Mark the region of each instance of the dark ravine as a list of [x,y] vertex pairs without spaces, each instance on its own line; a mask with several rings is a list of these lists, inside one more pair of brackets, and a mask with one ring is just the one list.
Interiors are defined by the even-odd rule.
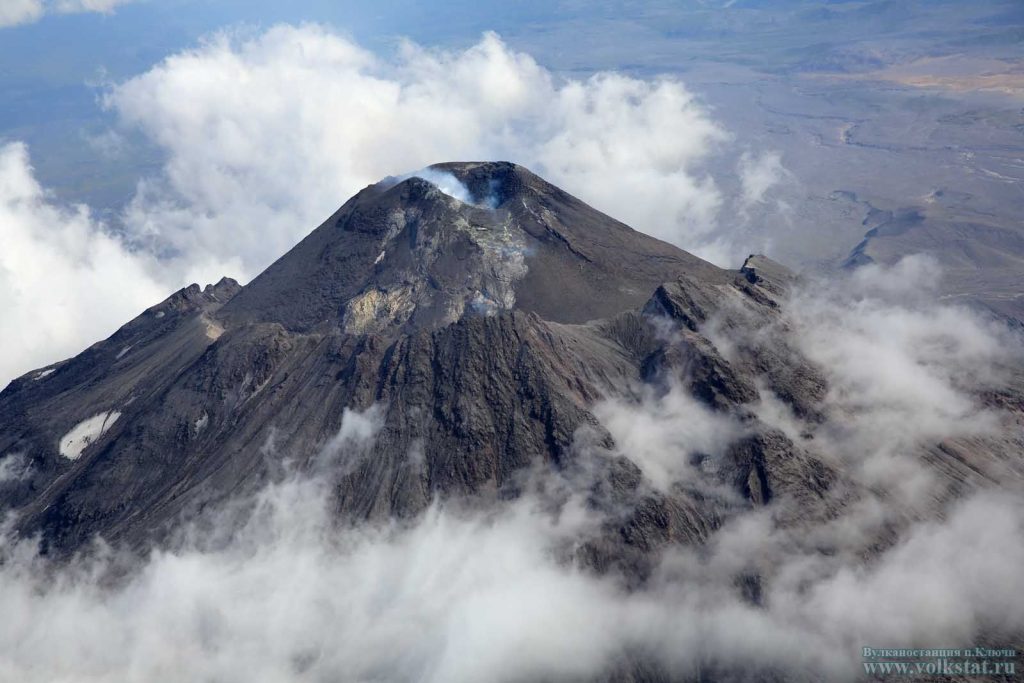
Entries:
[[[338,518],[352,521],[415,517],[436,498],[505,499],[520,495],[527,471],[574,472],[586,457],[593,506],[606,513],[603,529],[578,543],[574,557],[595,572],[618,571],[630,585],[642,584],[665,544],[702,544],[732,513],[784,500],[795,503],[779,514],[781,523],[831,518],[856,492],[836,462],[760,422],[751,407],[768,391],[809,426],[823,421],[826,375],[795,348],[783,314],[794,275],[764,256],[750,256],[739,271],[724,270],[609,218],[521,167],[506,163],[448,163],[433,168],[456,176],[474,197],[464,204],[421,178],[390,179],[364,189],[245,288],[226,278],[213,286],[184,288],[77,356],[18,378],[0,393],[0,460],[20,458],[25,475],[0,482],[2,507],[16,512],[17,532],[40,535],[46,552],[62,559],[96,538],[141,551],[167,541],[181,523],[205,508],[261,488],[286,459],[301,470],[340,431],[344,411],[379,408],[384,422],[369,452],[338,465],[334,493]],[[736,418],[746,432],[707,473],[711,486],[678,485],[660,491],[601,424],[594,407],[604,399],[635,401],[645,392],[663,394],[681,388],[710,409]],[[640,663],[615,680],[644,680]],[[950,463],[962,459],[955,444],[946,444]]]

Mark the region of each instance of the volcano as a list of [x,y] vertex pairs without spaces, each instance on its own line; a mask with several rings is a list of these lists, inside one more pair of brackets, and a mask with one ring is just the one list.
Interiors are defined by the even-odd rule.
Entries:
[[[740,271],[724,270],[612,219],[521,167],[508,163],[445,163],[417,176],[388,179],[363,189],[313,232],[244,288],[229,278],[203,288],[193,284],[154,306],[78,356],[15,379],[0,395],[0,454],[23,463],[26,475],[3,481],[0,500],[16,514],[20,532],[40,534],[47,553],[67,555],[97,536],[128,547],[149,548],[202,508],[263,485],[284,459],[301,469],[337,435],[345,412],[380,407],[384,424],[370,451],[337,466],[337,516],[351,520],[415,516],[437,497],[514,497],[530,468],[572,469],[581,432],[603,452],[601,475],[621,507],[621,520],[588,546],[588,561],[597,566],[624,564],[640,574],[651,550],[671,540],[699,541],[721,521],[723,506],[684,489],[667,492],[651,487],[629,455],[620,453],[592,409],[601,400],[682,386],[712,410],[739,413],[751,425],[716,475],[751,505],[764,504],[780,491],[817,499],[837,476],[828,465],[797,448],[781,431],[763,429],[743,410],[766,388],[785,399],[798,415],[813,416],[826,384],[819,371],[782,342],[769,347],[739,344],[727,357],[699,330],[713,316],[728,328],[771,324],[792,275],[765,257],[750,257]],[[447,181],[460,188],[456,197],[442,189]]]
[[[294,532],[248,504],[275,487],[312,498],[314,539],[331,550],[311,555],[333,568],[353,559],[330,543],[365,531],[412,529],[453,509],[482,525],[525,502],[546,530],[565,512],[577,522],[548,549],[553,564],[620,601],[667,594],[671,624],[705,614],[700,580],[734,612],[778,616],[773,596],[815,594],[793,578],[872,566],[917,522],[934,520],[972,492],[1011,490],[1022,478],[1020,423],[1024,423],[1024,377],[1018,364],[1005,363],[984,383],[957,385],[964,405],[976,405],[979,428],[915,437],[895,460],[875,456],[870,464],[919,462],[928,473],[927,490],[902,501],[893,496],[914,489],[882,486],[864,472],[864,438],[855,420],[865,407],[834,397],[851,390],[850,380],[809,359],[798,336],[810,328],[793,313],[807,284],[763,255],[750,255],[738,271],[722,269],[610,218],[521,167],[505,162],[447,163],[368,186],[244,288],[231,279],[181,289],[74,358],[27,373],[0,391],[0,503],[9,533],[24,540],[0,547],[46,555],[26,573],[102,566],[95,594],[105,606],[107,586],[141,585],[130,577],[180,552],[185,566],[216,562],[218,549],[243,546],[219,577],[232,584],[254,538],[286,555],[305,546],[279,539]],[[627,638],[610,659],[586,663],[603,681],[758,680],[823,680],[818,671],[699,653],[683,667]],[[409,660],[392,672],[375,654],[361,671],[374,680],[412,679],[421,659]],[[710,556],[726,569],[697,571],[696,607],[675,608],[697,558]],[[287,652],[286,669],[300,677],[317,657],[303,639]],[[200,601],[194,627],[204,648],[216,609]],[[326,660],[324,680],[346,679],[348,663]],[[340,588],[332,573],[310,599]],[[377,590],[347,586],[372,603]],[[344,596],[328,617],[343,621]]]

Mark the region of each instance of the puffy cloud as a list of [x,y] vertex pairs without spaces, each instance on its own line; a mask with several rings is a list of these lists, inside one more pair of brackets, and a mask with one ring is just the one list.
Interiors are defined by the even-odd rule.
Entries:
[[781,155],[776,152],[767,152],[757,156],[747,152],[742,155],[738,164],[738,173],[741,184],[741,206],[746,206],[765,201],[768,190],[785,180],[788,174],[781,161]]
[[956,506],[947,520],[922,523],[873,566],[863,567],[850,562],[812,590],[807,604],[822,624],[843,623],[850,636],[871,634],[872,642],[901,642],[927,646],[938,643],[971,644],[985,628],[995,625],[998,636],[1005,637],[1024,629],[1024,603],[1015,587],[1015,566],[1024,559],[1024,510],[1018,500],[1006,493],[974,496]]
[[464,51],[436,51],[405,43],[393,60],[381,60],[348,40],[317,26],[277,26],[257,36],[216,35],[197,48],[171,56],[151,70],[114,88],[105,100],[127,126],[139,128],[167,152],[165,172],[142,183],[125,217],[132,234],[149,238],[180,260],[193,279],[211,280],[225,270],[244,280],[256,274],[359,189],[382,178],[447,160],[504,159],[520,162],[608,213],[654,235],[698,250],[712,242],[720,196],[714,181],[700,171],[701,164],[727,136],[679,81],[668,79],[647,81],[606,73],[584,80],[559,80],[527,55],[511,50],[493,33]]
[[18,142],[0,146],[0,231],[4,246],[0,253],[0,298],[3,302],[0,329],[5,351],[0,361],[0,385],[28,370],[81,351],[83,346],[104,337],[149,306],[168,296],[168,286],[151,275],[157,269],[152,258],[131,251],[83,206],[65,208],[57,206],[33,177],[26,147]]
[[[365,680],[477,681],[596,674],[614,650],[619,631],[615,588],[611,582],[586,576],[557,562],[550,551],[578,528],[570,513],[555,518],[537,511],[527,499],[491,516],[435,506],[410,528],[396,526],[338,529],[330,519],[328,475],[311,478],[287,477],[246,502],[244,520],[225,543],[195,536],[181,548],[156,553],[125,581],[107,585],[103,579],[119,558],[107,551],[54,571],[25,544],[0,544],[0,606],[7,617],[0,628],[0,678],[13,680],[174,681],[215,679],[224,681]],[[367,446],[379,424],[375,410],[365,414],[347,412],[332,448],[334,458]],[[238,518],[229,509],[212,527],[220,534]]]
[[[545,478],[519,499],[488,510],[449,499],[413,521],[348,527],[331,520],[333,478],[364,456],[381,426],[385,405],[346,414],[310,477],[286,475],[250,499],[232,502],[172,546],[154,553],[124,574],[124,558],[106,549],[56,568],[23,541],[0,540],[0,609],[8,617],[0,627],[0,677],[21,680],[264,680],[327,679],[460,681],[588,678],[640,655],[669,673],[774,671],[815,680],[858,680],[861,646],[963,647],[984,636],[997,646],[1024,629],[1024,606],[1015,589],[1024,552],[1024,511],[1018,497],[990,490],[975,491],[937,517],[902,517],[907,501],[885,495],[883,480],[859,462],[885,463],[890,482],[907,475],[897,464],[930,443],[999,429],[975,403],[974,391],[999,384],[998,365],[1018,352],[998,330],[958,309],[928,303],[919,286],[938,277],[931,262],[911,258],[892,268],[871,267],[826,283],[807,283],[789,303],[787,325],[765,333],[790,336],[809,357],[823,364],[831,382],[824,425],[797,425],[791,433],[815,432],[803,445],[853,466],[844,469],[863,496],[838,508],[834,519],[780,523],[779,504],[745,512],[738,509],[702,548],[670,547],[645,586],[627,590],[615,575],[599,576],[573,563],[567,551],[607,519],[583,499],[595,490],[589,485],[552,486]],[[701,472],[688,464],[696,451],[716,457],[747,429],[734,418],[709,411],[676,387],[662,394],[602,403],[594,412],[655,488],[670,492],[673,482],[700,483]],[[735,579],[758,574],[761,600],[752,603]],[[0,471],[0,482],[21,476],[24,463],[16,459]],[[554,508],[541,490],[569,496]],[[934,479],[923,478],[924,497],[936,492]],[[765,422],[783,419],[762,411]],[[584,437],[578,454],[588,457]]]
[[976,395],[981,388],[999,388],[1003,383],[999,375],[1000,366],[1021,362],[1019,344],[1002,328],[961,306],[936,304],[940,267],[927,256],[910,256],[891,268],[870,265],[832,282],[817,281],[801,290],[790,304],[791,317],[799,332],[795,339],[800,349],[826,372],[832,384],[827,401],[836,417],[822,436],[830,439],[829,448],[858,468],[872,486],[898,482],[908,500],[915,500],[914,491],[925,485],[928,473],[915,447],[953,437],[996,436],[1002,428],[997,413],[980,406]]
[[674,383],[668,392],[657,396],[650,389],[643,391],[640,403],[632,403],[622,400],[609,400],[598,403],[594,408],[594,414],[609,431],[619,449],[639,466],[648,480],[659,490],[666,491],[676,482],[692,483],[699,477],[699,469],[693,466],[693,456],[704,455],[720,457],[727,447],[745,432],[744,428],[733,419],[711,410],[688,394],[682,386]]
[[[835,489],[834,516],[816,521],[780,498],[769,507],[734,516],[700,552],[669,550],[648,592],[668,614],[652,613],[651,633],[675,635],[644,640],[678,668],[702,656],[724,665],[760,671],[772,668],[826,680],[858,680],[859,647],[876,643],[915,647],[962,647],[986,637],[989,644],[1014,643],[1024,625],[1024,604],[1014,588],[1014,568],[1024,555],[1024,514],[1013,474],[1007,477],[1008,491],[985,482],[1004,471],[997,463],[1003,457],[1019,472],[1019,417],[982,404],[981,396],[1020,381],[1003,369],[1019,367],[1024,354],[1017,339],[1007,329],[958,306],[936,303],[935,289],[942,274],[931,259],[911,256],[893,267],[874,266],[798,284],[780,324],[755,332],[751,342],[788,340],[824,372],[829,382],[822,423],[804,423],[767,395],[756,411],[763,422],[783,428],[798,444],[840,469],[844,482]],[[711,414],[674,389],[659,397],[643,396],[633,405],[619,401],[599,406],[596,412],[621,447],[660,489],[675,481],[692,485],[701,472],[688,464],[694,451],[716,456],[744,430],[724,414]],[[757,574],[762,597],[756,605],[740,597],[735,578]],[[740,331],[735,327],[722,334],[712,323],[705,330],[727,353]],[[961,456],[978,470],[973,478],[955,470]],[[937,457],[925,457],[939,442],[951,450]]]
[[[952,507],[944,520],[912,525],[890,549],[859,555],[850,547],[829,548],[829,553],[807,540],[807,528],[781,529],[774,526],[768,513],[743,515],[718,533],[701,555],[683,550],[667,555],[649,591],[664,609],[649,626],[655,635],[649,642],[680,669],[699,657],[745,672],[736,679],[745,680],[752,671],[781,670],[783,679],[852,681],[862,680],[861,647],[971,647],[984,637],[991,646],[1007,646],[1024,626],[1024,602],[1014,587],[1015,564],[1024,558],[1024,508],[1013,496],[991,493],[973,496]],[[759,605],[742,599],[733,583],[738,571],[749,572],[760,571],[762,593]]]
[[48,13],[56,12],[65,14],[93,12],[100,13],[112,13],[117,6],[125,4],[133,0],[57,0],[53,1],[41,0],[5,0],[0,5],[0,28],[35,22]]
[[[728,524],[703,549],[671,548],[647,585],[628,591],[611,576],[598,576],[566,560],[565,550],[598,521],[594,508],[571,498],[557,513],[533,492],[492,510],[437,503],[413,523],[347,527],[330,520],[332,478],[323,472],[311,478],[287,476],[253,497],[214,517],[213,539],[197,531],[182,545],[155,552],[126,574],[124,558],[105,548],[60,568],[49,563],[24,541],[0,541],[0,653],[0,678],[23,681],[178,681],[212,679],[227,681],[354,680],[494,681],[590,679],[638,655],[678,676],[701,668],[746,673],[770,670],[810,680],[860,680],[859,653],[862,646],[957,647],[972,644],[980,632],[997,639],[1024,628],[1024,604],[1015,588],[1024,554],[1024,511],[1016,498],[992,494],[976,496],[951,509],[945,522],[926,522],[910,528],[899,542],[866,563],[851,547],[824,554],[804,529],[776,528],[769,511],[745,514]],[[330,457],[358,456],[375,436],[380,407],[365,414],[347,412]],[[763,571],[763,597],[759,606],[742,597],[734,577],[755,567]]]
[[80,13],[91,12],[108,14],[113,12],[116,7],[134,1],[132,0],[58,0],[53,6],[55,11],[59,13]]
[[614,74],[598,74],[585,82],[568,83],[553,102],[553,128],[530,154],[551,179],[600,209],[642,231],[719,262],[729,262],[736,256],[721,253],[721,244],[715,234],[722,197],[713,179],[701,171],[701,165],[728,136],[680,83],[668,79],[646,82]]
[[493,520],[432,508],[412,529],[382,528],[330,532],[322,496],[314,508],[308,483],[290,482],[264,492],[261,521],[248,524],[231,544],[219,550],[184,549],[154,554],[140,571],[112,589],[99,580],[115,561],[105,558],[62,571],[44,583],[43,561],[27,556],[7,561],[1,570],[0,603],[7,618],[0,627],[0,677],[9,680],[173,681],[408,680],[440,681],[518,680],[557,675],[585,675],[599,672],[620,636],[614,586],[559,566],[550,556],[552,543],[563,532],[555,523],[543,523],[526,508],[515,508]]
[[[139,182],[136,194],[120,218],[118,236],[90,217],[88,209],[59,210],[21,166],[21,182],[31,187],[32,201],[10,200],[11,235],[32,251],[7,250],[3,290],[17,303],[0,324],[7,330],[24,330],[0,370],[0,380],[77,351],[171,291],[192,282],[213,282],[226,274],[246,281],[286,251],[357,190],[386,176],[453,159],[512,159],[531,167],[605,211],[657,236],[691,246],[710,243],[720,198],[714,182],[700,173],[700,164],[726,136],[682,84],[670,79],[646,81],[605,73],[586,80],[559,80],[527,55],[511,50],[493,33],[463,51],[435,51],[405,42],[393,59],[383,60],[321,26],[277,26],[256,35],[217,34],[193,49],[170,56],[150,70],[111,89],[105,100],[126,128],[139,129],[166,153],[162,172]],[[108,152],[123,146],[124,137],[113,131],[96,138],[97,149]],[[45,267],[49,286],[27,289],[30,270],[39,279]],[[80,236],[64,246],[59,231]],[[102,9],[108,2],[93,2],[87,8]]]
[[42,0],[8,0],[0,5],[0,27],[6,27],[33,22],[41,18],[44,12],[44,6]]

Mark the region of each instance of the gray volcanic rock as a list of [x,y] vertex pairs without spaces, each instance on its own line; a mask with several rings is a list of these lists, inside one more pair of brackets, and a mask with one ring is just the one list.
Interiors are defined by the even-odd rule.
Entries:
[[[568,472],[578,465],[581,439],[595,462],[593,504],[609,513],[604,531],[580,544],[579,557],[598,570],[616,567],[641,582],[658,547],[671,542],[700,543],[737,507],[768,504],[777,495],[818,500],[838,476],[828,464],[757,423],[748,407],[766,387],[804,416],[814,416],[826,387],[822,374],[783,342],[751,342],[743,331],[782,323],[781,302],[791,275],[765,257],[751,257],[741,272],[726,271],[617,222],[516,165],[505,163],[459,163],[434,166],[465,184],[473,201],[461,202],[422,178],[390,179],[366,188],[245,288],[227,279],[202,291],[195,284],[140,315],[106,340],[70,360],[17,379],[0,394],[0,458],[21,458],[30,474],[0,484],[0,502],[17,511],[22,533],[40,532],[48,550],[58,554],[74,551],[96,535],[141,549],[162,541],[180,521],[211,505],[260,488],[287,461],[308,468],[339,431],[345,411],[378,408],[383,425],[369,450],[332,464],[338,516],[353,519],[415,516],[437,496],[516,497],[525,472],[536,467]],[[593,407],[608,397],[633,400],[644,384],[663,392],[680,385],[715,411],[733,414],[746,423],[749,436],[731,450],[716,477],[720,492],[689,488],[657,491],[596,418]],[[715,335],[733,339],[726,354]]]

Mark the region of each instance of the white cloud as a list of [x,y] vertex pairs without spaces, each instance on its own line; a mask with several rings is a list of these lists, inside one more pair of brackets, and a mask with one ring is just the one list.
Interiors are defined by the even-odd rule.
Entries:
[[116,7],[135,1],[133,0],[57,0],[53,6],[54,10],[59,13],[82,13],[91,12],[108,14],[113,12]]
[[[79,350],[156,299],[154,281],[165,295],[192,282],[214,282],[225,274],[246,281],[279,257],[360,188],[383,178],[445,160],[506,159],[520,162],[610,214],[642,230],[710,256],[731,259],[714,227],[722,201],[716,184],[699,169],[728,137],[680,82],[669,79],[647,81],[606,73],[584,80],[558,79],[527,55],[511,50],[491,33],[464,51],[436,51],[405,43],[392,60],[380,59],[324,27],[281,25],[255,35],[218,34],[110,90],[105,101],[126,128],[139,129],[166,153],[166,163],[158,175],[143,179],[122,217],[123,240],[95,222],[84,207],[65,212],[55,207],[31,179],[37,210],[63,216],[57,223],[21,212],[16,230],[33,252],[11,252],[5,263],[11,274],[39,270],[51,262],[52,285],[16,295],[19,302],[1,324],[11,329],[31,324],[37,333],[9,353],[0,380]],[[51,234],[65,224],[96,246],[88,259],[72,258]],[[115,130],[94,140],[98,150],[115,154],[123,136]],[[130,275],[139,286],[129,290],[113,288],[114,274]],[[64,288],[89,271],[89,285],[70,294]],[[77,293],[107,291],[109,299]],[[91,3],[89,9],[107,8],[109,3]],[[42,247],[55,249],[54,262]]]
[[[4,457],[0,462],[0,486],[10,482],[16,481],[27,475],[29,471],[30,465],[25,457],[22,453],[15,452]],[[4,527],[0,523],[0,533]]]
[[963,307],[934,304],[940,274],[937,264],[925,256],[911,256],[891,268],[871,265],[830,282],[818,281],[803,288],[790,304],[790,315],[799,332],[794,338],[797,346],[823,369],[831,384],[827,402],[837,418],[830,423],[829,447],[858,467],[872,486],[900,485],[907,500],[915,500],[914,491],[926,486],[929,476],[916,448],[956,436],[996,436],[1001,428],[997,413],[980,407],[976,395],[978,389],[997,387],[1002,383],[997,370],[1000,363],[1019,362],[1019,346],[1002,330]]
[[[550,551],[577,529],[570,514],[557,518],[538,512],[527,499],[492,516],[435,506],[413,525],[339,529],[330,518],[330,480],[324,475],[310,479],[293,477],[269,486],[244,508],[249,512],[228,543],[225,526],[237,519],[229,510],[215,526],[218,539],[197,538],[178,550],[155,553],[124,582],[104,586],[103,577],[119,558],[102,552],[92,561],[84,559],[52,574],[27,545],[0,539],[0,607],[6,617],[0,625],[0,678],[4,680],[179,681],[393,680],[460,681],[535,679],[544,675],[586,675],[598,672],[619,638],[617,590],[610,581],[589,577],[557,563]],[[374,411],[364,414],[347,412],[337,439],[343,452],[366,447],[379,421]]]
[[307,485],[293,481],[265,494],[264,503],[273,509],[240,533],[244,536],[220,551],[185,550],[155,554],[128,582],[112,589],[102,587],[97,576],[109,566],[105,561],[59,572],[55,580],[42,582],[42,561],[27,558],[3,564],[0,603],[6,618],[0,628],[0,679],[21,681],[84,680],[100,682],[165,681],[416,680],[444,682],[529,679],[547,675],[597,674],[621,635],[613,585],[558,566],[550,556],[551,545],[562,531],[518,507],[490,520],[432,508],[410,531],[382,528],[331,532],[322,507],[311,507]]
[[42,0],[8,0],[0,5],[0,27],[5,27],[28,23],[38,20],[44,14],[44,8]]
[[6,0],[0,4],[0,27],[12,26],[35,21],[42,17],[44,12],[44,8],[42,0]]
[[673,80],[644,81],[613,74],[599,74],[587,80],[559,80],[528,56],[511,50],[491,33],[461,53],[429,50],[406,43],[393,60],[381,60],[348,40],[317,26],[278,26],[256,36],[215,35],[196,49],[176,54],[149,71],[112,89],[106,101],[126,125],[139,128],[168,153],[164,173],[143,183],[125,218],[130,229],[179,251],[196,279],[209,280],[224,269],[245,280],[270,263],[357,190],[382,178],[448,160],[507,159],[520,162],[614,216],[652,234],[695,249],[710,243],[721,198],[713,181],[700,172],[700,164],[727,136],[682,84]]
[[0,253],[0,300],[4,301],[0,322],[0,335],[4,340],[4,353],[0,359],[0,386],[5,386],[8,380],[31,369],[81,351],[84,346],[102,338],[170,293],[168,286],[151,275],[158,269],[153,260],[128,250],[120,239],[113,235],[82,206],[64,208],[55,204],[33,177],[25,145],[12,143],[0,147],[0,233],[4,245]]
[[741,156],[737,168],[741,183],[741,208],[765,201],[767,192],[773,187],[785,180],[788,174],[781,161],[781,155],[776,152],[767,152],[757,156],[747,152]]
[[643,231],[718,262],[731,262],[736,256],[722,252],[716,233],[716,218],[723,199],[713,179],[701,171],[701,165],[728,136],[680,83],[670,80],[646,82],[614,74],[599,74],[586,81],[567,84],[553,102],[553,129],[530,153],[538,167],[554,181],[605,212]]
[[58,0],[54,1],[38,0],[4,0],[0,5],[0,28],[35,22],[42,18],[45,14],[54,12],[65,14],[94,12],[107,14],[112,13],[117,6],[129,3],[134,0]]
[[[821,537],[807,538],[808,528],[778,529],[767,513],[744,515],[718,533],[701,555],[683,550],[667,555],[651,590],[664,610],[653,614],[651,645],[663,647],[662,655],[682,667],[701,655],[751,672],[775,668],[798,680],[862,681],[861,647],[971,647],[984,637],[1005,647],[1024,624],[1024,602],[1015,586],[1016,567],[1024,557],[1024,508],[1011,495],[981,494],[958,503],[943,522],[926,522],[911,526],[891,548],[873,553],[869,560],[849,547],[816,546]],[[740,599],[732,582],[738,570],[761,574],[762,606],[756,606]]]
[[[907,501],[876,494],[878,474],[857,467],[859,461],[887,462],[889,481],[905,476],[897,462],[924,444],[993,429],[971,399],[971,390],[1000,380],[992,371],[1011,351],[998,332],[961,311],[926,303],[917,286],[936,277],[930,262],[912,259],[892,268],[864,270],[826,286],[812,284],[791,302],[789,325],[765,334],[791,335],[811,358],[824,364],[830,380],[827,420],[806,445],[853,465],[845,470],[864,497],[841,505],[832,520],[779,523],[782,502],[730,518],[702,548],[669,547],[646,586],[627,592],[613,575],[601,577],[566,560],[567,551],[607,520],[570,492],[594,493],[592,486],[542,484],[496,510],[450,500],[411,522],[340,528],[330,517],[333,477],[363,457],[382,424],[386,406],[345,413],[341,429],[323,453],[332,464],[308,479],[291,477],[267,487],[252,501],[234,501],[218,522],[188,534],[188,542],[154,554],[117,582],[106,581],[108,572],[123,569],[122,558],[107,553],[56,569],[22,542],[0,540],[0,612],[0,679],[90,681],[363,679],[437,681],[575,679],[595,676],[636,652],[680,676],[700,664],[748,671],[769,669],[814,680],[857,680],[861,646],[963,646],[985,635],[997,646],[1024,627],[1016,585],[1024,551],[1024,512],[1017,498],[992,491],[975,492],[932,522],[897,516]],[[636,460],[654,487],[666,492],[674,481],[699,482],[688,456],[700,451],[716,457],[749,427],[697,404],[677,387],[660,396],[646,395],[633,404],[606,403],[595,410],[624,453]],[[751,604],[737,587],[737,574],[759,574],[762,604]],[[557,515],[540,490],[571,496]],[[20,476],[21,461],[0,472],[0,480]],[[934,480],[924,477],[925,497],[934,492]]]
[[621,400],[605,400],[594,407],[594,414],[613,437],[620,452],[637,464],[650,482],[660,491],[668,491],[672,484],[679,482],[692,483],[700,477],[699,469],[693,465],[692,458],[697,455],[710,456],[713,462],[718,461],[727,447],[743,434],[744,430],[734,418],[713,411],[688,394],[684,388],[674,381],[670,390],[662,395],[656,395],[649,389],[645,390],[639,403],[631,403]]
[[824,625],[838,620],[853,634],[869,634],[873,642],[946,643],[953,642],[970,644],[984,625],[999,623],[999,633],[1004,637],[1024,627],[1024,602],[1015,586],[1018,580],[1015,568],[1024,558],[1024,512],[1019,501],[1006,494],[973,497],[957,506],[947,520],[924,523],[915,528],[905,541],[883,556],[876,565],[864,568],[851,563],[812,590],[808,605]]
[[[223,515],[212,539],[195,535],[182,546],[152,554],[128,575],[120,574],[124,559],[108,550],[59,568],[49,563],[24,542],[0,541],[0,654],[0,679],[25,681],[191,681],[391,680],[458,681],[580,680],[594,678],[632,652],[677,674],[714,663],[747,673],[772,669],[807,680],[858,680],[861,646],[960,646],[971,644],[982,630],[994,639],[1020,632],[1024,610],[1016,587],[1024,550],[1024,513],[1018,499],[996,495],[974,497],[951,510],[947,521],[912,526],[901,541],[868,563],[851,561],[852,547],[825,554],[805,538],[807,529],[777,529],[768,514],[753,513],[728,524],[703,549],[671,548],[647,586],[628,592],[612,576],[600,577],[564,559],[582,533],[594,528],[594,508],[571,499],[558,515],[532,493],[494,510],[436,504],[412,524],[338,526],[330,517],[331,480],[323,474],[311,479],[291,477],[269,486],[245,506],[246,516]],[[347,412],[338,438],[345,452],[366,447],[375,433],[381,407],[366,414]],[[763,607],[743,600],[735,584],[736,573],[753,567],[765,572]]]

